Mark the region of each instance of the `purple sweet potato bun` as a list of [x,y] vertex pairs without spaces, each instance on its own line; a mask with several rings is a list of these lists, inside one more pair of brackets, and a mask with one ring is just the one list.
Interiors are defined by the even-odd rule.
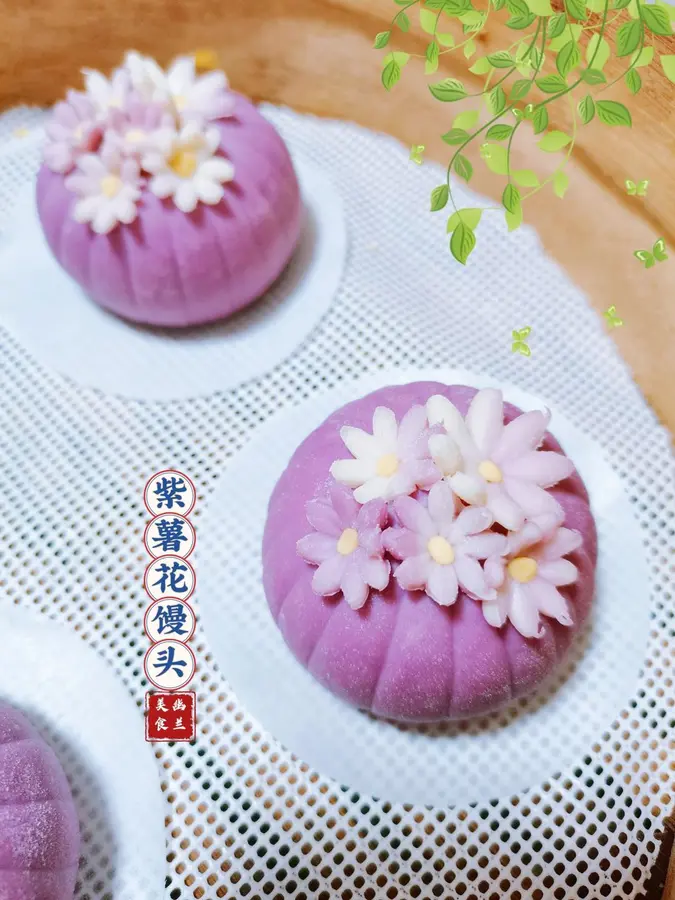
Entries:
[[234,180],[225,184],[225,198],[215,206],[200,204],[190,215],[145,190],[138,207],[138,216],[131,225],[118,225],[108,234],[95,234],[88,225],[76,222],[70,215],[77,197],[64,186],[64,176],[42,165],[37,178],[37,207],[44,234],[55,258],[92,300],[117,315],[142,324],[173,327],[197,325],[228,317],[259,298],[281,274],[299,242],[303,213],[298,181],[287,148],[277,131],[246,98],[236,94],[233,115],[210,123],[221,132],[220,153],[234,164]]
[[[490,713],[537,689],[561,664],[588,615],[592,602],[597,551],[596,531],[585,486],[567,458],[538,453],[536,458],[555,465],[565,476],[545,493],[557,501],[563,533],[567,535],[566,559],[549,570],[558,574],[576,566],[576,580],[558,588],[566,613],[541,615],[536,636],[525,636],[509,618],[498,626],[489,623],[481,602],[460,587],[454,604],[441,606],[423,590],[403,589],[395,575],[399,561],[391,558],[391,576],[383,591],[371,587],[361,608],[352,608],[341,591],[325,597],[315,592],[312,585],[317,568],[302,558],[295,546],[312,531],[305,506],[310,501],[326,502],[337,483],[328,472],[336,461],[349,456],[340,433],[343,426],[353,426],[371,434],[374,411],[381,406],[393,411],[399,424],[412,407],[425,405],[431,396],[440,395],[449,399],[464,417],[476,392],[472,387],[422,382],[383,388],[337,410],[299,446],[271,496],[263,541],[263,580],[270,611],[290,650],[321,684],[348,703],[381,717],[410,722],[464,718]],[[546,429],[547,418],[533,449],[565,454],[557,441]],[[385,497],[383,529],[397,524],[396,503]],[[503,423],[509,423],[522,413],[511,404],[503,404]],[[497,524],[491,530],[508,539],[508,532]],[[370,585],[380,577],[375,569]],[[415,496],[430,497],[420,490]]]
[[0,900],[72,900],[78,866],[80,839],[78,822],[72,797],[65,775],[55,754],[21,712],[0,702]]

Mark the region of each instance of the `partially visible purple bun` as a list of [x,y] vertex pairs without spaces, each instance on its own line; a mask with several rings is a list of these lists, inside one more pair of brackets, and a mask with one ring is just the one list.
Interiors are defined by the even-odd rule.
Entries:
[[[476,390],[470,387],[427,382],[383,388],[337,410],[299,446],[271,496],[263,543],[264,586],[271,613],[293,654],[321,684],[350,704],[379,716],[407,722],[429,721],[469,717],[492,712],[535,690],[559,667],[588,616],[592,601],[598,539],[586,489],[576,471],[548,492],[561,506],[565,528],[578,532],[580,546],[568,555],[578,572],[575,583],[560,588],[571,614],[571,625],[542,616],[540,637],[525,637],[509,621],[497,628],[487,622],[479,602],[461,589],[454,605],[442,606],[421,590],[404,590],[393,575],[384,590],[371,589],[363,607],[354,610],[341,594],[320,597],[311,586],[316,569],[297,554],[296,544],[308,534],[307,502],[328,496],[334,481],[328,473],[333,463],[347,454],[340,432],[345,424],[370,432],[375,408],[386,407],[394,412],[399,423],[412,406],[423,405],[433,395],[444,395],[465,415]],[[539,449],[564,452],[554,437],[547,432]],[[511,422],[520,412],[515,406],[504,404],[504,422]]]
[[225,184],[225,198],[214,207],[200,203],[193,213],[185,214],[172,203],[144,190],[135,222],[117,226],[108,234],[95,234],[88,224],[76,223],[71,214],[78,197],[65,187],[65,176],[42,166],[37,179],[37,207],[44,234],[55,258],[93,301],[121,317],[148,325],[178,327],[202,324],[227,317],[258,299],[282,273],[297,246],[302,226],[303,210],[298,181],[287,149],[279,133],[246,98],[236,94],[233,115],[211,123],[221,134],[220,153],[234,165],[234,180]]
[[54,753],[23,714],[4,703],[0,703],[0,900],[72,900],[78,866],[80,839],[78,822],[72,796],[63,769]]

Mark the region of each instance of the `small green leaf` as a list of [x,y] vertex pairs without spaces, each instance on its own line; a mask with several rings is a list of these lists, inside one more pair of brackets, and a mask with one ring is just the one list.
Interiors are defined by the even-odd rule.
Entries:
[[595,85],[603,83],[607,80],[603,72],[596,69],[587,69],[581,72],[581,79],[586,83],[590,85]]
[[512,184],[507,184],[502,195],[502,204],[507,211],[514,214],[521,202],[521,198],[520,193],[516,187]]
[[383,61],[384,65],[393,60],[402,68],[408,62],[410,58],[410,54],[400,51],[392,51],[384,57]]
[[454,230],[450,242],[450,250],[455,259],[464,265],[476,244],[476,240],[474,232],[468,225],[461,221]]
[[666,76],[671,82],[675,83],[675,55],[661,55],[660,58],[661,65]]
[[654,54],[654,46],[648,46],[643,48],[640,52],[633,55],[631,59],[631,63],[634,68],[637,68],[649,66],[653,60]]
[[431,193],[431,211],[437,211],[444,208],[447,204],[449,196],[449,189],[447,184],[443,184],[433,189]]
[[605,9],[606,0],[586,0],[586,6],[591,12],[600,13]]
[[581,57],[580,51],[578,46],[575,41],[570,41],[562,47],[557,56],[556,61],[556,66],[560,75],[564,78],[579,64]]
[[527,0],[527,4],[531,12],[536,16],[546,17],[554,15],[554,11],[549,0]]
[[461,82],[452,78],[447,78],[439,82],[429,85],[429,89],[433,96],[437,99],[444,102],[451,102],[466,98],[466,92]]
[[529,79],[518,79],[513,84],[510,95],[510,102],[513,103],[517,102],[525,98],[531,88],[532,84]]
[[594,69],[602,70],[610,57],[611,51],[609,43],[603,38],[599,34],[595,33],[591,37],[586,49],[586,61],[588,65],[592,65]]
[[624,77],[625,83],[632,94],[637,94],[640,90],[642,86],[642,80],[639,74],[635,69],[632,69],[627,71]]
[[557,130],[549,131],[539,142],[538,145],[541,150],[545,152],[557,152],[562,149],[570,143],[571,139],[568,135],[561,131]]
[[667,35],[672,34],[672,28],[668,14],[663,7],[652,5],[641,4],[639,9],[643,21],[645,25],[652,33],[660,35]]
[[514,213],[512,213],[507,210],[505,212],[505,219],[510,233],[515,230],[522,224],[523,216],[522,204],[519,204]]
[[440,44],[445,47],[454,47],[455,43],[454,36],[449,33],[437,33],[436,37]]
[[616,101],[604,100],[597,100],[596,107],[598,118],[605,124],[615,126],[621,125],[631,127],[632,123],[631,115],[628,109],[622,104]]
[[535,172],[527,169],[512,171],[512,178],[519,184],[524,187],[539,187],[539,180]]
[[617,50],[617,56],[621,57],[628,56],[636,50],[639,44],[642,35],[643,27],[642,23],[637,20],[631,20],[621,25],[617,32],[616,40]]
[[544,131],[548,127],[549,117],[546,107],[541,106],[535,109],[532,119],[534,133],[538,134]]
[[468,59],[473,56],[476,51],[477,46],[475,40],[468,40],[465,44],[463,50],[464,56]]
[[506,0],[506,6],[511,15],[526,15],[530,12],[526,0]]
[[398,63],[393,59],[385,65],[382,74],[382,82],[386,90],[390,90],[399,80],[401,76],[401,69]]
[[595,104],[590,94],[587,94],[578,104],[578,111],[583,124],[587,124],[594,118],[595,112]]
[[614,0],[613,7],[615,9],[621,9],[625,8],[630,4],[631,0]]
[[490,55],[486,58],[492,67],[496,68],[510,68],[514,66],[514,59],[508,51],[500,51]]
[[469,182],[473,172],[473,167],[468,159],[463,154],[457,154],[454,161],[453,168],[457,175],[467,182]]
[[482,209],[478,208],[465,208],[454,213],[448,219],[446,231],[448,233],[453,232],[461,220],[472,230],[476,229],[480,221],[482,214]]
[[389,40],[391,35],[391,31],[385,31],[377,34],[374,42],[374,46],[376,49],[380,49],[384,48],[387,44]]
[[558,74],[552,74],[536,79],[536,86],[543,92],[549,94],[555,94],[567,87],[566,81]]
[[438,18],[438,13],[432,11],[421,7],[419,9],[419,19],[422,30],[429,34],[434,34],[436,29]]
[[637,0],[630,0],[627,9],[630,16],[634,19],[640,19],[640,9]]
[[426,51],[425,74],[433,74],[438,69],[439,61],[439,46],[434,40],[426,47]]
[[570,17],[583,22],[587,18],[586,7],[584,0],[565,0],[565,8]]
[[395,17],[394,22],[399,28],[402,32],[408,32],[410,27],[410,21],[408,16],[403,10]]
[[481,145],[481,156],[489,170],[496,174],[506,174],[508,170],[508,154],[506,148],[497,144],[486,144]]
[[478,110],[467,110],[456,116],[453,121],[453,128],[465,130],[470,130],[476,125],[479,119],[479,114]]
[[487,74],[491,70],[491,66],[487,58],[488,57],[480,57],[469,69],[469,71],[474,74],[479,75]]
[[569,185],[569,176],[562,170],[557,170],[554,174],[552,183],[554,192],[556,196],[562,199],[566,192]]
[[503,141],[509,138],[514,130],[512,126],[501,124],[495,124],[489,128],[486,134],[486,138],[489,140]]
[[500,10],[505,7],[506,1],[506,0],[491,0],[492,5],[496,11]]
[[469,139],[470,135],[465,129],[453,128],[449,130],[449,131],[442,135],[442,140],[449,145],[457,145],[463,143]]
[[471,10],[459,17],[463,24],[463,29],[464,33],[480,31],[484,24],[485,18],[483,14],[475,10]]
[[497,86],[492,90],[488,96],[487,101],[489,108],[494,115],[499,115],[504,109],[506,105],[506,99],[504,90],[501,86]]
[[525,30],[533,23],[536,17],[531,13],[525,16],[515,16],[506,21],[506,26],[514,30]]
[[547,28],[547,37],[550,39],[558,37],[562,34],[565,29],[567,20],[565,14],[557,14],[552,17],[549,20]]

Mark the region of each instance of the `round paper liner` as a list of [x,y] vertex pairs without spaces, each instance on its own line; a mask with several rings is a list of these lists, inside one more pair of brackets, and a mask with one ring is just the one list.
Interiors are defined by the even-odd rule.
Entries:
[[93,650],[67,628],[39,619],[24,610],[7,609],[3,612],[2,677],[1,698],[23,711],[53,747],[68,777],[78,814],[82,838],[76,900],[90,898],[92,887],[111,900],[159,900],[164,897],[166,866],[164,820],[166,811],[160,787],[160,779],[150,744],[145,742],[143,717],[113,671]]
[[390,371],[343,385],[276,416],[262,427],[224,472],[202,517],[196,564],[200,573],[199,608],[216,660],[241,703],[281,744],[316,770],[351,789],[389,801],[434,805],[462,804],[515,794],[568,769],[611,723],[631,697],[643,662],[649,627],[649,577],[639,529],[617,475],[608,466],[599,447],[553,409],[551,429],[575,463],[588,488],[598,528],[599,544],[596,595],[589,624],[577,638],[568,661],[540,691],[492,716],[465,722],[425,726],[406,726],[379,719],[351,707],[326,690],[299,664],[287,647],[268,610],[261,581],[261,543],[268,501],[274,486],[298,444],[336,408],[388,384],[427,380],[503,388],[505,399],[525,410],[550,406],[543,398],[468,372],[441,370],[405,371]]
[[121,396],[145,400],[185,399],[235,387],[272,369],[299,346],[326,313],[339,286],[345,262],[348,242],[342,199],[327,175],[295,153],[293,158],[305,206],[305,220],[300,242],[287,269],[264,297],[231,318],[216,323],[177,330],[133,324],[97,306],[61,268],[50,252],[38,220],[32,183],[21,192],[9,239],[0,249],[0,323],[8,328],[35,358],[78,384]]

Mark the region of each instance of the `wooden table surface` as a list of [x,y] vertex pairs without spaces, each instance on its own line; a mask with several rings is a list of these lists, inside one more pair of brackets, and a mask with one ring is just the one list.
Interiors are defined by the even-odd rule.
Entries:
[[[447,162],[448,150],[439,137],[458,104],[447,114],[426,88],[422,65],[409,64],[400,83],[388,94],[380,83],[381,53],[372,49],[374,34],[387,28],[395,8],[390,0],[231,0],[62,0],[49,6],[30,0],[18,4],[0,0],[0,109],[21,103],[49,104],[60,97],[66,87],[78,84],[82,66],[112,69],[130,47],[149,54],[164,63],[178,53],[211,47],[217,52],[234,88],[252,97],[327,117],[346,119],[395,136],[406,144],[425,144],[427,157]],[[656,66],[645,74],[639,103],[632,101],[633,128],[608,129],[594,122],[583,128],[568,171],[572,182],[563,202],[546,190],[527,203],[526,221],[536,227],[548,252],[558,260],[600,313],[613,303],[626,324],[611,333],[641,389],[663,423],[675,433],[675,89]],[[650,247],[661,236],[671,248],[671,259],[646,271],[633,256],[633,249]],[[459,76],[471,91],[483,87],[467,70],[467,61],[444,55],[436,78]],[[502,25],[491,26],[482,39],[481,52],[492,52],[510,45],[514,35]],[[471,187],[498,200],[504,183],[477,165]],[[426,41],[415,17],[402,49],[423,54]],[[650,179],[650,190],[644,200],[626,196],[624,179]],[[518,149],[517,168],[540,168],[540,154],[526,144]],[[654,39],[660,52],[675,54],[674,36]],[[675,900],[675,857],[663,900]],[[619,66],[609,63],[608,78],[619,73]],[[565,120],[552,117],[552,125],[565,128]]]

